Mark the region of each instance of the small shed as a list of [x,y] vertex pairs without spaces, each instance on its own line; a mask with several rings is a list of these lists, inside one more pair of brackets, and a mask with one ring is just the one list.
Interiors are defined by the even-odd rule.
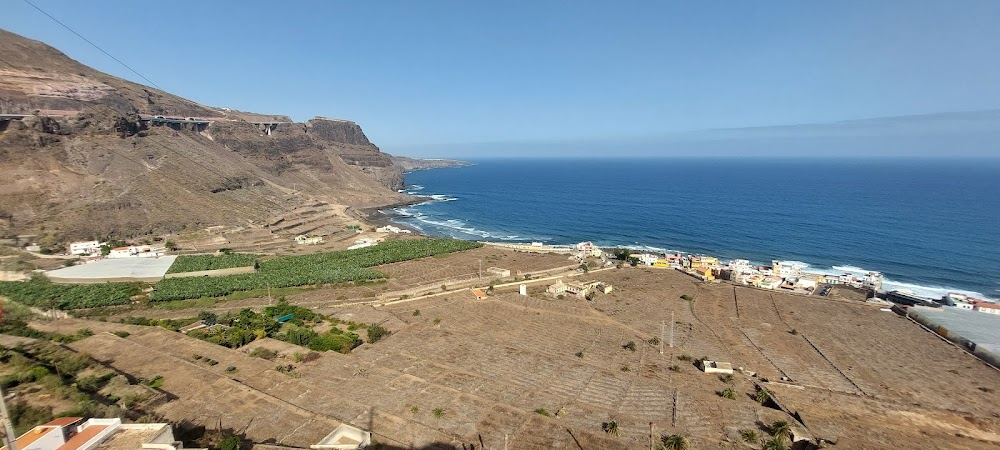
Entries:
[[488,296],[484,291],[477,289],[472,289],[471,292],[480,300],[485,300],[489,297]]

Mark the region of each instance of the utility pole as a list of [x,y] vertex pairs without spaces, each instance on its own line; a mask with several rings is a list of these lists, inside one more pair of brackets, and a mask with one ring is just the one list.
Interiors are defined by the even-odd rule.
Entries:
[[675,321],[674,318],[674,314],[672,311],[671,317],[670,338],[670,345],[669,343],[670,349],[674,347],[673,343],[674,331],[674,325]]
[[478,273],[480,281],[482,278],[482,260],[480,259],[478,260],[479,264],[479,271]]
[[16,437],[10,417],[7,409],[3,391],[0,388],[0,414],[2,414],[2,418],[7,445],[7,449],[12,450],[16,450]]
[[663,348],[664,334],[665,325],[663,321],[661,321],[660,333],[659,342],[659,352],[662,356],[663,352]]

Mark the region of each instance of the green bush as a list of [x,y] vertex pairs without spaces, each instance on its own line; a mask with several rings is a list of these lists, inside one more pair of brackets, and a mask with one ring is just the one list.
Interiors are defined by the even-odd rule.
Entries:
[[278,353],[276,351],[263,347],[257,347],[250,352],[250,356],[257,357],[268,360],[274,360],[277,356]]
[[372,324],[367,327],[368,343],[376,343],[382,338],[392,333],[385,328],[377,324]]

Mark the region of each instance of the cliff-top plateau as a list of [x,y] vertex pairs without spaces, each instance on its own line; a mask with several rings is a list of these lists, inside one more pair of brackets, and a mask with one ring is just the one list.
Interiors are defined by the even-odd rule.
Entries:
[[402,187],[402,173],[388,154],[382,153],[353,121],[316,118],[299,124],[282,115],[255,114],[205,106],[169,93],[125,80],[89,68],[47,45],[0,29],[0,145],[0,234],[6,235],[42,234],[68,240],[101,237],[133,237],[209,227],[264,227],[305,209],[354,221],[365,218],[359,211],[408,201],[410,197],[396,192]]

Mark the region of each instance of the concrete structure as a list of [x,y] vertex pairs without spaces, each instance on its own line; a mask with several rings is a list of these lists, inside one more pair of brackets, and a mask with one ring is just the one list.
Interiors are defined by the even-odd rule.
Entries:
[[134,246],[113,248],[107,256],[109,258],[134,258],[141,257],[143,258],[160,257],[164,255],[164,248],[159,248],[146,245],[141,246]]
[[553,295],[562,295],[567,294],[574,295],[580,298],[585,298],[589,291],[587,287],[582,284],[571,282],[567,283],[560,279],[554,284],[549,286],[546,292]]
[[323,238],[320,236],[315,236],[299,235],[294,238],[297,245],[313,245],[318,244],[323,242]]
[[872,271],[867,273],[864,277],[862,281],[862,287],[865,289],[876,291],[876,292],[882,290],[883,279],[883,275],[879,272]]
[[86,241],[70,243],[69,249],[69,253],[73,255],[85,256],[101,254],[101,246],[107,244],[96,241]]
[[406,234],[410,234],[411,232],[410,230],[404,229],[391,225],[385,225],[387,226],[380,227],[376,229],[376,232],[385,233]]
[[491,276],[499,277],[503,278],[511,276],[511,271],[508,269],[504,269],[496,267],[490,267],[487,269],[487,273]]
[[734,374],[731,362],[723,362],[707,360],[702,360],[699,364],[700,368],[706,373]]
[[519,287],[519,294],[523,296],[527,296],[527,285],[525,284],[520,284]]
[[25,250],[29,252],[34,252],[36,253],[41,251],[41,248],[39,244],[35,243],[31,243],[25,247]]
[[383,241],[383,239],[369,238],[363,238],[355,241],[355,244],[349,247],[348,246],[348,250],[358,249],[373,246],[378,244],[378,243]]
[[371,433],[346,424],[341,424],[318,443],[310,446],[310,448],[318,450],[348,450],[363,449],[371,444]]
[[[94,449],[121,450],[183,450],[183,444],[174,438],[171,425],[166,423],[146,424],[123,424],[119,418],[106,419],[92,418],[82,423],[83,417],[63,417],[33,428],[16,439],[15,443],[18,450],[90,450]],[[4,445],[3,450],[8,448]]]
[[55,283],[102,283],[110,281],[131,281],[156,282],[162,279],[176,258],[176,256],[164,256],[157,258],[130,258],[102,259],[87,263],[53,270],[46,272],[46,276]]

